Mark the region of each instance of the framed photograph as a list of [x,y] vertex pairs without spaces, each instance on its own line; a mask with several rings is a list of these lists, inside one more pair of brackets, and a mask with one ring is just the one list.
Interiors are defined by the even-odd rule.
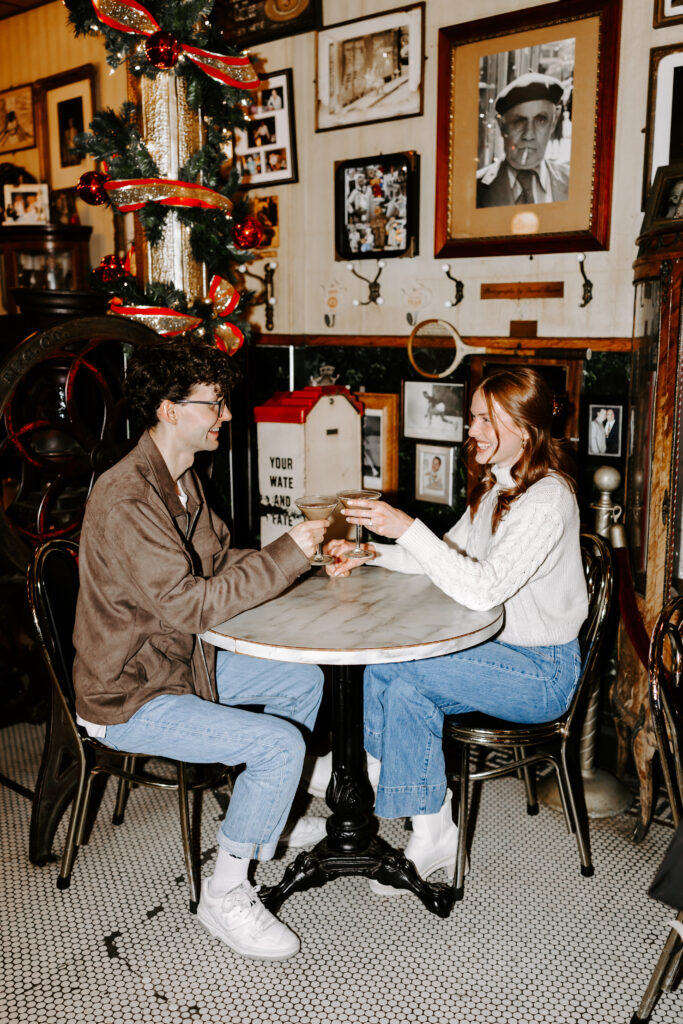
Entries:
[[683,23],[683,0],[654,0],[654,7],[653,26],[656,28]]
[[649,195],[658,167],[683,161],[683,125],[680,113],[683,102],[683,43],[673,45],[651,49],[650,54],[647,117],[645,143],[645,159],[642,195],[642,210],[646,208]]
[[640,234],[658,228],[671,231],[673,222],[683,220],[683,161],[658,168],[653,185],[650,191]]
[[250,95],[251,102],[249,113],[251,120],[245,130],[235,128],[235,156],[237,169],[240,175],[240,188],[247,188],[298,182],[292,79],[291,68],[267,75],[259,75],[263,86]]
[[243,49],[273,40],[287,37],[319,28],[322,23],[321,14],[322,0],[288,0],[274,3],[273,0],[233,0],[229,3],[216,4],[211,16],[213,24],[222,32],[227,43]]
[[603,403],[592,401],[588,408],[588,430],[587,455],[603,458],[621,458],[623,445],[624,405],[607,402]]
[[33,92],[31,84],[0,92],[0,154],[36,147],[34,117],[34,109]]
[[4,187],[4,195],[5,215],[4,226],[12,226],[49,223],[50,217],[48,194],[48,187],[44,184],[18,185],[6,185]]
[[439,504],[453,505],[453,485],[456,448],[429,444],[416,444],[416,473],[415,496],[416,500]]
[[363,487],[381,490],[384,495],[396,493],[398,486],[398,445],[399,423],[399,396],[394,394],[359,392],[358,396],[364,407],[362,426],[363,464]]
[[91,156],[81,159],[70,151],[76,136],[81,132],[87,130],[93,115],[93,84],[95,71],[93,65],[86,65],[40,81],[44,111],[44,147],[46,174],[51,189],[63,189],[75,187],[80,175],[96,166]]
[[465,384],[453,384],[431,383],[423,381],[404,381],[403,386],[403,433],[405,437],[456,443],[463,441],[465,406]]
[[435,255],[455,257],[607,249],[609,241],[621,0],[567,0],[439,29]]
[[77,194],[75,188],[71,188],[52,191],[50,199],[51,217],[51,222],[55,224],[66,225],[71,225],[80,223],[76,202]]
[[328,26],[317,33],[316,48],[316,132],[423,114],[424,1],[395,10]]
[[338,162],[335,165],[335,234],[336,260],[370,259],[416,255],[418,250],[419,172],[419,158],[414,152],[405,152]]
[[254,198],[250,205],[252,214],[258,221],[263,231],[263,240],[259,245],[254,247],[256,251],[264,249],[274,249],[279,248],[279,204],[277,196],[260,196]]

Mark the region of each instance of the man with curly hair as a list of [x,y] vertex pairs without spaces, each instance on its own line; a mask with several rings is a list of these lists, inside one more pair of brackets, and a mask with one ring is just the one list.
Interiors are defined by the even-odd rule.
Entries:
[[[271,859],[285,827],[302,770],[306,732],[313,727],[322,695],[322,671],[316,666],[275,663],[204,647],[197,635],[238,613],[276,596],[305,572],[328,521],[301,522],[259,551],[231,549],[228,528],[208,506],[193,466],[196,453],[218,449],[220,427],[232,418],[225,400],[234,380],[228,359],[216,349],[177,342],[138,350],[129,368],[126,390],[131,409],[147,427],[135,448],[97,480],[87,503],[80,542],[80,587],[74,635],[74,680],[79,723],[93,736],[115,749],[194,762],[245,766],[236,779],[228,809],[218,831],[219,850],[214,874],[203,883],[197,917],[210,933],[244,956],[268,960],[284,960],[299,950],[299,938],[264,907],[246,876],[251,859]],[[297,823],[289,837],[290,846],[306,845],[324,836],[324,820],[307,818]],[[244,705],[260,705],[265,711],[244,710]]]

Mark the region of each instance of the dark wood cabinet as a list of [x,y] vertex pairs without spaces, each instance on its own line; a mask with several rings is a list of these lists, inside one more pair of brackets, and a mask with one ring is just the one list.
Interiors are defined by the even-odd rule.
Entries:
[[14,226],[0,225],[0,282],[2,302],[7,314],[15,314],[19,309],[12,289],[21,288],[58,292],[85,290],[89,265],[89,238],[93,228],[83,225],[66,225],[40,224],[38,225]]

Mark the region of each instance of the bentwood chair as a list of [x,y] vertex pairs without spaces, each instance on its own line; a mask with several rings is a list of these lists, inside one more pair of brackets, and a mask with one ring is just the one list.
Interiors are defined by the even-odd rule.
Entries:
[[[609,613],[613,588],[613,569],[609,545],[600,536],[581,534],[582,561],[588,589],[589,609],[579,637],[582,659],[582,670],[579,684],[568,710],[556,720],[539,724],[516,724],[477,712],[458,716],[447,716],[444,725],[444,742],[456,744],[458,771],[448,775],[459,783],[459,835],[454,884],[456,901],[463,898],[469,822],[469,784],[510,774],[518,774],[524,778],[527,797],[527,813],[538,813],[535,785],[534,766],[541,763],[549,764],[555,774],[568,829],[576,835],[582,875],[590,877],[594,872],[591,860],[588,821],[584,798],[582,777],[575,758],[575,749],[589,698],[600,684],[596,669],[598,665],[605,623]],[[504,763],[480,767],[480,762],[491,751],[504,752]],[[476,754],[478,770],[470,771],[470,761]]]
[[[683,596],[671,600],[660,613],[652,634],[649,652],[648,669],[649,701],[661,764],[674,824],[677,828],[683,817]],[[683,942],[677,931],[672,927],[638,1009],[631,1019],[631,1024],[643,1024],[649,1020],[661,992],[671,990],[680,975],[683,956]],[[683,925],[683,911],[679,911],[676,921]]]
[[[74,653],[72,639],[79,585],[77,545],[70,541],[58,539],[46,542],[35,553],[27,574],[28,598],[51,682],[51,712],[43,757],[34,802],[41,799],[48,788],[50,771],[58,775],[56,789],[61,789],[59,811],[60,816],[73,794],[73,805],[57,882],[58,889],[69,888],[72,869],[78,848],[88,842],[87,826],[94,779],[98,776],[114,776],[120,780],[113,820],[114,825],[122,824],[129,788],[134,785],[177,791],[185,866],[190,889],[190,911],[195,913],[200,893],[199,846],[202,790],[226,782],[225,771],[221,768],[221,776],[206,771],[204,767],[164,758],[152,759],[167,770],[156,775],[147,769],[148,757],[136,753],[115,751],[88,735],[76,722],[75,699],[72,676]],[[190,820],[189,792],[193,792],[192,824]]]

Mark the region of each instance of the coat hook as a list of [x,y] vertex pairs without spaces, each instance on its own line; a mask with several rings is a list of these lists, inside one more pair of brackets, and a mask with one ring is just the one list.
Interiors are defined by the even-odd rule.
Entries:
[[407,322],[412,328],[417,322],[417,317],[413,313],[409,312],[405,314]]
[[455,307],[464,299],[464,287],[463,282],[452,275],[450,271],[450,264],[442,264],[442,269],[448,279],[454,282],[455,286],[455,294],[453,300],[446,300],[443,304],[447,307]]
[[334,314],[324,314],[324,319],[325,325],[329,328],[333,327],[335,323],[336,315]]
[[260,294],[252,300],[252,305],[265,304],[265,325],[267,330],[272,331],[274,326],[274,307],[277,301],[274,295],[274,273],[278,266],[277,261],[269,261],[265,264],[264,271],[264,275],[260,276],[252,271],[244,264],[239,267],[240,272],[253,278],[259,281],[263,284],[263,288]]
[[592,301],[593,282],[588,279],[584,263],[586,259],[585,253],[577,253],[577,259],[579,263],[580,270],[583,280],[583,291],[582,300],[580,303],[580,307],[584,307]]
[[368,284],[368,297],[364,302],[357,299],[352,300],[354,306],[366,305],[373,303],[383,306],[384,300],[381,296],[380,291],[379,278],[385,265],[384,260],[379,260],[377,264],[377,272],[373,280],[371,280],[358,273],[352,263],[347,263],[347,270]]

